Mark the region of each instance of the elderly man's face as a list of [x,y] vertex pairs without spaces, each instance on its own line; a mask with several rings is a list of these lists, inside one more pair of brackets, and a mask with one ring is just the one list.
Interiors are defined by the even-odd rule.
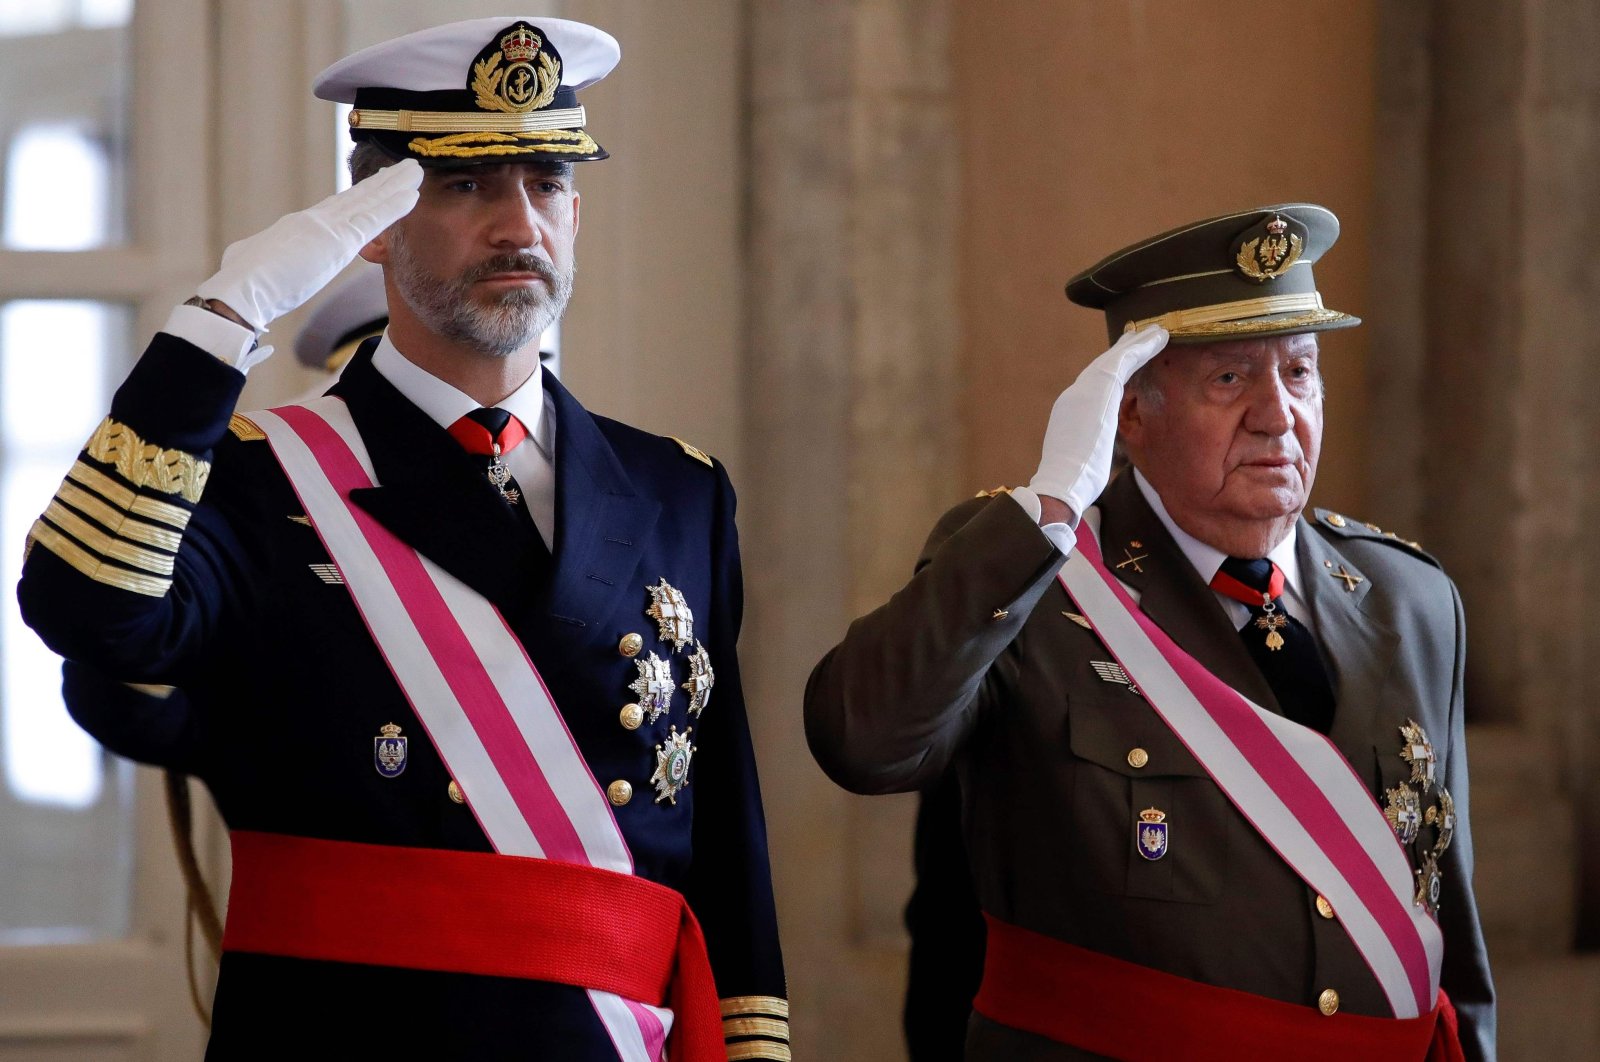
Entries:
[[1190,346],[1170,346],[1143,370],[1123,398],[1119,427],[1131,459],[1154,487],[1177,524],[1196,537],[1235,556],[1261,556],[1280,541],[1308,501],[1320,452],[1323,394],[1316,339],[1311,333]]

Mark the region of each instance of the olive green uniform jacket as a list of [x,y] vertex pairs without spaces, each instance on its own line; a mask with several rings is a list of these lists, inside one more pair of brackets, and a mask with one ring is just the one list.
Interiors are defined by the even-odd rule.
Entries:
[[[1326,988],[1338,992],[1341,1013],[1390,1016],[1383,992],[1337,920],[1319,915],[1316,895],[1262,839],[1138,693],[1098,677],[1090,662],[1113,660],[1093,633],[1068,617],[1077,610],[1056,579],[1064,558],[1015,501],[997,497],[966,502],[944,516],[931,534],[911,581],[883,606],[858,620],[810,676],[805,706],[808,739],[819,764],[839,785],[862,794],[911,791],[927,786],[953,763],[961,779],[964,828],[980,903],[1000,920],[1114,957],[1198,981],[1312,1007]],[[1331,738],[1379,803],[1412,772],[1400,753],[1406,721],[1420,722],[1437,755],[1437,783],[1422,796],[1425,808],[1437,804],[1440,784],[1454,796],[1457,824],[1442,865],[1443,984],[1459,1010],[1466,1057],[1474,1062],[1494,1059],[1494,995],[1472,889],[1472,851],[1462,705],[1465,634],[1456,588],[1431,559],[1399,541],[1321,513],[1299,523],[1297,546],[1303,595],[1338,698]],[[1143,555],[1116,571],[1154,621],[1209,670],[1261,706],[1279,708],[1222,607],[1126,474],[1113,482],[1100,501],[1100,538],[1108,563]],[[970,1059],[1074,1059],[1095,1057],[974,1015],[967,1044]],[[1165,810],[1170,829],[1167,857],[1150,862],[1137,855],[1133,832],[1139,810]],[[1439,840],[1430,824],[1407,849],[1414,868]],[[1141,768],[1129,765],[1136,747],[1149,755]]]

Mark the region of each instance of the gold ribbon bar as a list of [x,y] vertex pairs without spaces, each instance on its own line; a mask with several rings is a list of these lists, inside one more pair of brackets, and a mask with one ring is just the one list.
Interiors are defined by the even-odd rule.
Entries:
[[582,128],[586,120],[585,108],[581,107],[527,112],[519,114],[495,114],[480,112],[436,112],[426,111],[358,109],[350,111],[349,124],[352,129],[440,133],[487,131],[498,132],[530,132]]
[[1126,322],[1124,332],[1131,332],[1150,325],[1160,325],[1170,332],[1177,332],[1188,328],[1241,321],[1273,314],[1318,311],[1325,309],[1319,292],[1269,296],[1172,311],[1155,317]]

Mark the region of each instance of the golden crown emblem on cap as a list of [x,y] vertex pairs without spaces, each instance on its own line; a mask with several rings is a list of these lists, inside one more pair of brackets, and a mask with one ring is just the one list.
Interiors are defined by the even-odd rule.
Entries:
[[519,25],[511,32],[502,37],[499,42],[501,51],[505,58],[512,62],[530,62],[535,58],[542,42],[528,27]]

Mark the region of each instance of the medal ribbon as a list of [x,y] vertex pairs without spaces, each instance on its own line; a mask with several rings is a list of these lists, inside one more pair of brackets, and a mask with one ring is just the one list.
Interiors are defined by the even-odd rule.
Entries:
[[[631,874],[633,861],[610,806],[536,668],[499,612],[483,597],[404,543],[349,499],[351,490],[375,485],[375,477],[365,447],[342,399],[326,397],[251,416],[264,432],[314,526],[342,575],[380,651],[495,850],[503,854],[547,858]],[[589,996],[625,1062],[658,1062],[673,1020],[672,1011],[591,989]]]
[[487,457],[496,455],[494,447],[498,444],[501,456],[509,453],[528,438],[528,432],[521,420],[514,415],[510,415],[507,423],[498,436],[492,435],[488,429],[468,416],[463,416],[449,426],[448,432],[467,452]]
[[1423,908],[1412,903],[1412,875],[1407,858],[1373,798],[1341,753],[1323,735],[1257,706],[1216,678],[1145,615],[1103,564],[1098,543],[1084,521],[1077,530],[1077,544],[1058,577],[1077,607],[1150,704],[1250,823],[1306,883],[1331,902],[1339,920],[1373,972],[1398,1018],[1414,1018],[1431,1010],[1438,995],[1443,943],[1439,927]]
[[1211,589],[1254,609],[1261,608],[1270,601],[1276,601],[1283,593],[1286,581],[1284,571],[1274,562],[1271,568],[1271,574],[1266,594],[1268,601],[1263,601],[1263,592],[1242,582],[1231,575],[1219,569],[1212,579],[1209,585]]

